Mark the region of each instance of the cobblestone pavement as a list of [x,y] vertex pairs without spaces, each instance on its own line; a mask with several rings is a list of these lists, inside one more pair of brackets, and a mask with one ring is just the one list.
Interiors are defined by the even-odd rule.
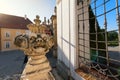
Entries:
[[[15,51],[10,51],[0,52],[0,80],[19,80],[21,74],[23,70],[25,65],[23,63],[25,56],[23,51],[17,50],[13,50]],[[55,80],[62,80],[62,79],[57,73],[56,68],[55,70],[56,66],[57,59],[53,57],[52,52],[52,50],[50,50],[49,53],[47,53],[46,57],[47,55],[49,62],[50,60],[50,65],[51,65],[53,69],[52,72],[55,78]]]

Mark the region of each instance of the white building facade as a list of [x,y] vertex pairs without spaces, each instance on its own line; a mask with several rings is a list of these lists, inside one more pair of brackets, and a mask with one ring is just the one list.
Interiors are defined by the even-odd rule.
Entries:
[[[72,76],[75,80],[85,80],[74,71],[79,67],[78,58],[78,45],[79,41],[78,39],[80,35],[77,33],[81,30],[77,30],[79,29],[83,30],[82,29],[78,27],[78,13],[82,12],[81,11],[77,11],[78,6],[77,5],[77,0],[57,0],[56,7],[57,5],[57,36],[58,50],[57,48],[58,52],[58,61],[62,62],[66,67],[67,65],[68,71],[68,75]],[[89,30],[90,29],[86,28],[86,32],[89,32]],[[88,18],[88,14],[84,16],[87,16],[83,18]],[[85,37],[89,39],[89,36],[87,36]],[[85,27],[89,26],[90,25],[85,25]],[[79,18],[82,18],[80,15]],[[79,22],[79,24],[81,23],[83,22]],[[85,9],[88,10],[88,8]],[[85,43],[88,44],[90,43]],[[81,26],[83,26],[82,24]]]
[[[111,1],[112,0],[107,1],[105,0],[101,0],[101,4],[99,0],[98,1],[94,0],[57,0],[56,7],[57,5],[57,41],[58,49],[57,47],[58,55],[58,68],[63,68],[59,71],[67,73],[62,75],[71,76],[76,80],[88,80],[88,78],[91,80],[98,80],[96,79],[105,80],[114,80],[112,79],[118,80],[120,79],[119,64],[120,60],[118,60],[119,56],[115,56],[117,53],[118,55],[120,51],[119,50],[115,52],[115,48],[111,48],[110,46],[114,46],[109,44],[112,43],[116,42],[118,43],[116,46],[114,45],[116,48],[119,48],[120,44],[120,37],[118,36],[116,36],[117,40],[112,40],[108,38],[108,33],[114,32],[120,35],[120,23],[119,19],[120,13],[119,15],[120,9],[118,6],[120,5],[119,0]],[[108,15],[112,15],[111,17],[116,20],[114,24],[117,25],[116,28],[111,28],[111,23]],[[114,7],[115,8],[108,9],[110,3],[115,4]],[[85,75],[80,74],[82,73],[79,72],[85,72]],[[72,80],[68,78],[67,78],[64,80]],[[86,78],[85,76],[90,76]],[[116,74],[113,73],[117,72],[116,73]],[[110,52],[112,51],[113,53]],[[102,24],[101,22],[102,20]],[[113,57],[114,55],[114,59]],[[78,73],[77,71],[78,69]]]

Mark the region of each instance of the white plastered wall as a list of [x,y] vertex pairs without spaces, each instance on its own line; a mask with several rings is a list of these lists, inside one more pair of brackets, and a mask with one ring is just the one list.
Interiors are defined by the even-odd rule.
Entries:
[[69,69],[70,67],[72,77],[76,80],[81,80],[83,79],[79,76],[77,74],[75,71],[76,68],[78,68],[77,61],[78,61],[77,57],[77,53],[76,49],[77,51],[76,47],[77,49],[76,41],[77,37],[76,33],[77,35],[76,20],[76,0],[57,0],[57,5],[56,3],[57,9],[57,38],[58,42],[57,40],[58,44],[58,60],[62,61]]

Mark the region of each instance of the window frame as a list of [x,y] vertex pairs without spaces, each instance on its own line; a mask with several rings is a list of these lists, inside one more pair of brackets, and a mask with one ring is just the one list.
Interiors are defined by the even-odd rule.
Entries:
[[11,46],[10,41],[5,41],[5,49],[9,49]]
[[5,32],[5,36],[6,38],[10,38],[10,32]]

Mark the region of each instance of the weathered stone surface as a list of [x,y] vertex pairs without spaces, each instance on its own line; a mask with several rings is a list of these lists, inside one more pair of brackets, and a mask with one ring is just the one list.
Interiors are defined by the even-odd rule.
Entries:
[[42,24],[41,26],[40,23],[41,21],[39,20],[39,16],[36,16],[36,19],[34,20],[35,22],[35,24],[30,24],[27,26],[31,32],[31,34],[27,35],[20,35],[15,38],[15,45],[19,47],[19,48],[25,52],[25,54],[29,56],[29,59],[27,64],[25,68],[21,77],[21,80],[54,80],[54,79],[51,73],[50,74],[51,69],[51,66],[50,66],[48,61],[45,55],[46,55],[46,54],[53,45],[54,44],[53,41],[53,37],[49,35],[48,35],[45,33],[47,29],[47,26]]

